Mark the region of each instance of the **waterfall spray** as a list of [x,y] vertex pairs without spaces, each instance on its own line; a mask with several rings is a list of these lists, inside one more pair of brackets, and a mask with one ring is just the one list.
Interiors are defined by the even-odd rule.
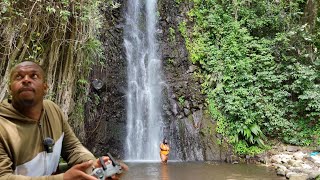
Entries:
[[158,51],[158,46],[155,35],[157,22],[157,0],[128,0],[128,4],[126,18],[126,22],[124,30],[124,44],[126,52],[128,81],[127,98],[127,126],[126,149],[126,160],[159,160],[159,145],[162,136],[161,132],[162,128],[161,105],[161,81],[161,61],[157,51]]

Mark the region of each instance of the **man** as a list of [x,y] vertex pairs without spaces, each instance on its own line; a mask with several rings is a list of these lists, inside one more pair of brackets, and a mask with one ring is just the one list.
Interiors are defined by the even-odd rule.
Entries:
[[[12,99],[5,100],[0,105],[0,179],[13,180],[45,180],[76,180],[80,179],[87,180],[95,180],[96,178],[85,172],[89,169],[93,167],[102,167],[98,159],[83,146],[75,135],[59,107],[51,101],[43,99],[49,87],[45,81],[45,77],[43,69],[36,63],[29,61],[25,61],[12,68],[10,76],[9,89]],[[71,168],[64,173],[56,175],[60,157],[67,161]],[[103,161],[108,162],[109,158],[104,156]],[[124,169],[128,168],[123,164]]]
[[164,138],[162,143],[160,145],[160,155],[161,161],[163,164],[167,164],[169,153],[170,150],[167,139],[165,138]]

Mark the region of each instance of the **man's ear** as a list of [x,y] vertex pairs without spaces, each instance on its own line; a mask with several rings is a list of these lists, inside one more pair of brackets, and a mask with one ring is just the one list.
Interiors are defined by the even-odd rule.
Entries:
[[7,87],[7,91],[8,95],[7,93],[9,101],[11,98],[12,100],[12,93],[10,84],[9,83]]
[[48,88],[48,84],[46,83],[44,83],[44,93],[46,96]]
[[11,84],[9,82],[7,85],[7,90],[10,95],[11,93]]

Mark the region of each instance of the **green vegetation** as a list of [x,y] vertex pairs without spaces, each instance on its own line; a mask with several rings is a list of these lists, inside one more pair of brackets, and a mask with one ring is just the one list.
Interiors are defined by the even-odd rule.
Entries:
[[[317,10],[319,6],[318,1],[308,1],[308,6],[306,0],[280,1],[255,0],[249,1],[236,0],[231,2],[223,0],[193,0],[194,7],[189,13],[189,22],[180,23],[179,29],[186,39],[187,46],[192,63],[201,67],[201,76],[204,81],[202,85],[204,91],[208,96],[208,103],[211,114],[218,122],[217,132],[223,135],[229,142],[233,144],[237,153],[242,154],[257,154],[267,147],[265,142],[267,138],[274,138],[290,144],[301,145],[309,145],[320,142],[314,138],[319,132],[320,102],[320,60],[319,56],[320,40],[320,14]],[[193,24],[192,30],[187,30],[186,24]]]
[[176,41],[176,38],[175,29],[171,27],[169,29],[169,34],[170,42],[172,43]]
[[[202,90],[208,97],[207,101],[211,115],[217,122],[217,132],[234,145],[237,154],[256,154],[268,147],[266,140],[271,137],[287,143],[298,145],[319,145],[320,126],[319,122],[320,112],[320,60],[319,56],[320,42],[320,20],[319,1],[313,0],[292,0],[288,1],[280,0],[271,1],[263,0],[236,0],[232,1],[220,0],[191,0],[187,2],[180,0],[174,0],[177,5],[184,3],[193,3],[194,7],[189,13],[188,22],[182,22],[179,26],[179,30],[184,37],[192,63],[200,67],[200,72],[194,73],[202,79]],[[87,1],[83,0],[77,1],[64,0],[48,1],[35,1],[1,0],[0,8],[0,100],[4,99],[9,71],[14,64],[25,60],[36,61],[44,67],[47,74],[49,86],[48,97],[61,105],[66,114],[70,115],[70,122],[81,134],[83,126],[84,104],[87,100],[89,85],[88,79],[91,68],[94,64],[104,65],[102,44],[98,39],[98,30],[101,26],[99,8],[101,1],[97,0]],[[170,43],[175,43],[177,36],[176,29],[169,28]],[[111,0],[106,0],[104,5],[113,8],[119,8],[120,4]],[[98,105],[101,99],[96,95],[91,101]],[[178,100],[181,105],[185,103],[185,96],[180,96]],[[212,133],[213,129],[207,128],[208,133]],[[173,59],[168,59],[169,63],[174,63]]]
[[183,106],[185,102],[185,97],[184,96],[180,96],[178,99],[180,105]]

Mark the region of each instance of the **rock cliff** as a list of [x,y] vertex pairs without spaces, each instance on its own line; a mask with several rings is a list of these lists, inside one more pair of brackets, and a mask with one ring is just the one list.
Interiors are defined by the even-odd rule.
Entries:
[[[197,160],[201,161],[206,160],[227,160],[231,153],[227,146],[222,141],[220,136],[215,133],[215,122],[208,113],[205,101],[205,95],[201,93],[201,80],[195,75],[198,70],[197,66],[192,64],[188,59],[188,52],[186,48],[184,39],[179,31],[179,24],[186,18],[185,14],[191,6],[189,3],[180,3],[170,0],[158,0],[159,24],[157,32],[157,36],[160,46],[160,52],[163,65],[163,71],[165,82],[165,87],[163,90],[163,103],[162,110],[165,121],[164,133],[168,138],[171,145],[171,159],[184,160]],[[126,129],[126,60],[123,45],[123,35],[124,17],[126,6],[126,1],[117,0],[118,6],[107,4],[101,8],[104,18],[103,28],[101,30],[101,39],[105,48],[105,64],[93,68],[90,81],[99,80],[105,85],[105,89],[95,89],[94,86],[88,96],[90,100],[86,105],[86,120],[85,125],[88,136],[85,143],[87,147],[97,155],[102,155],[111,152],[117,157],[123,159],[125,150],[124,148]]]

